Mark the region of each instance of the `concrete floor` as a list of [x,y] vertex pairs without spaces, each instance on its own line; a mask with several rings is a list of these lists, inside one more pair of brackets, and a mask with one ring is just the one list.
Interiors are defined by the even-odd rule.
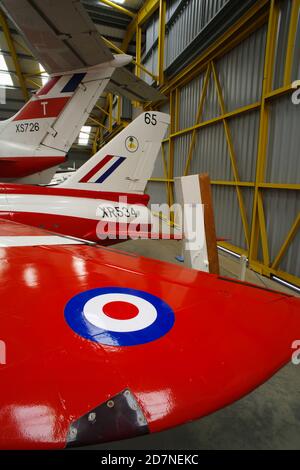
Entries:
[[[300,449],[300,366],[289,364],[279,372],[270,380],[250,394],[237,402],[209,416],[165,432],[134,439],[102,445],[92,446],[93,449],[104,450],[125,450],[129,449],[158,450],[182,450],[197,449],[201,450],[226,449]],[[181,253],[180,242],[168,241],[138,240],[140,241],[129,241],[115,246],[115,248],[166,261],[178,263],[174,258]],[[221,274],[238,279],[241,270],[238,260],[229,255],[220,253]],[[282,291],[296,295],[294,292],[269,279],[262,277],[247,269],[246,280],[264,287]]]

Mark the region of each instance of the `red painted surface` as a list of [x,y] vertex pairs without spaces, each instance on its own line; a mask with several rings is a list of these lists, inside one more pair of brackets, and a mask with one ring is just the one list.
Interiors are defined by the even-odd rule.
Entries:
[[[86,219],[77,217],[61,215],[56,215],[44,213],[18,212],[8,212],[4,213],[0,212],[0,217],[4,219],[34,227],[46,229],[56,233],[74,237],[93,242],[106,246],[121,242],[119,238],[121,235],[121,241],[125,241],[129,237],[128,228],[128,224],[122,223],[116,223],[112,228],[117,239],[107,238],[102,240],[99,236],[102,233],[108,233],[107,223],[91,219]],[[141,238],[147,238],[151,229],[150,224],[148,227],[148,233],[141,229]],[[139,227],[137,227],[137,231],[139,231]]]
[[147,206],[150,196],[145,194],[137,194],[96,191],[88,191],[84,189],[73,189],[57,187],[46,187],[40,186],[24,185],[0,183],[0,191],[6,192],[7,194],[46,195],[76,197],[82,197],[92,199],[100,199],[119,202],[120,197],[127,197],[127,204],[141,204]]
[[70,97],[60,97],[58,98],[42,98],[37,100],[29,101],[16,115],[13,121],[17,121],[24,120],[45,118],[54,117],[58,116],[70,99]]
[[[1,339],[6,341],[7,365],[0,365],[0,448],[64,448],[70,423],[128,387],[140,404],[151,432],[160,431],[208,414],[235,401],[265,381],[291,359],[291,346],[294,340],[299,339],[300,325],[300,299],[169,264],[123,253],[108,249],[80,245],[76,246],[0,248],[0,262],[4,269],[0,271],[1,319]],[[128,287],[148,292],[168,303],[175,313],[175,324],[168,334],[155,341],[143,345],[128,347],[105,346],[86,340],[74,333],[64,320],[64,306],[75,295],[88,289],[111,286]],[[0,222],[0,232],[15,234],[14,224]]]
[[[65,235],[88,240],[94,242],[98,241],[97,233],[96,232],[98,221],[89,219],[83,219],[81,218],[61,215],[56,215],[44,213],[18,212],[11,212],[4,217],[6,219],[23,224],[29,225],[33,227],[41,228]],[[0,212],[0,216],[3,217],[2,215]]]
[[0,157],[0,178],[21,178],[45,170],[54,166],[59,165],[65,161],[65,157],[49,157],[43,156],[19,157]]
[[111,318],[118,319],[124,319],[122,320],[134,318],[138,315],[139,311],[137,307],[134,305],[127,302],[121,301],[114,301],[104,305],[103,310],[106,315]]
[[45,95],[49,93],[50,91],[56,84],[62,76],[55,76],[57,77],[52,77],[36,94],[36,96]]

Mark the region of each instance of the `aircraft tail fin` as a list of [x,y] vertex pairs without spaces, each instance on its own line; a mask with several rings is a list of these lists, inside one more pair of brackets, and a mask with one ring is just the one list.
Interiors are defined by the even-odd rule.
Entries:
[[106,191],[130,193],[143,193],[149,179],[153,172],[155,162],[160,150],[162,141],[164,137],[170,122],[170,115],[159,112],[147,112],[142,114],[137,118],[113,139],[101,149],[72,175],[68,180],[64,182],[61,186],[78,189]]

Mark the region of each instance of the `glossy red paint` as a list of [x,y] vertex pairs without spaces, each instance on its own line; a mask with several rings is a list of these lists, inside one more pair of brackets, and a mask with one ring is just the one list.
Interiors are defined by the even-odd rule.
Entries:
[[[134,394],[146,418],[150,432],[160,431],[208,414],[235,401],[265,381],[291,359],[291,344],[300,335],[300,300],[286,295],[261,289],[242,283],[105,248],[78,245],[68,246],[0,248],[1,339],[7,343],[7,365],[0,365],[0,448],[36,448],[64,448],[70,423],[127,388]],[[175,325],[166,335],[155,341],[131,347],[105,346],[82,338],[69,327],[64,318],[64,307],[73,296],[90,289],[111,286],[124,287],[142,290],[160,298],[172,308],[175,314]],[[12,223],[0,221],[0,233],[20,234],[21,229]]]
[[139,309],[135,306],[127,302],[121,301],[115,301],[107,304],[103,307],[103,310],[105,314],[109,317],[117,319],[128,319],[135,318],[139,312]]
[[61,164],[67,159],[64,157],[53,157],[41,156],[19,157],[0,157],[0,178],[21,178],[47,169]]
[[54,76],[56,77],[52,77],[41,89],[40,88],[36,94],[36,96],[39,96],[48,94],[50,91],[56,84],[60,79],[63,76]]
[[21,109],[19,113],[18,112],[12,121],[15,121],[46,118],[55,117],[59,115],[70,99],[70,97],[59,97],[57,98],[43,98],[31,101]]
[[100,199],[119,202],[121,196],[122,197],[126,198],[128,204],[141,204],[147,206],[150,197],[146,194],[132,194],[132,193],[93,191],[82,189],[72,189],[53,186],[46,187],[42,186],[12,184],[0,183],[0,191],[10,194],[35,195],[47,195],[73,197],[82,197],[90,199]]

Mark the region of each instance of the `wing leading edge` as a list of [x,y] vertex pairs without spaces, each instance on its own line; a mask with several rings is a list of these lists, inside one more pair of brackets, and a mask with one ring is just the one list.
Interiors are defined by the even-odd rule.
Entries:
[[[2,244],[0,251],[1,339],[6,348],[6,364],[0,364],[0,448],[61,448],[130,437],[162,430],[208,414],[238,399],[265,381],[290,359],[292,342],[300,335],[300,299],[215,276],[111,250],[80,244],[66,245],[62,236],[61,244],[52,245],[16,246]],[[49,233],[9,222],[0,221],[0,236],[10,237],[50,235]]]

